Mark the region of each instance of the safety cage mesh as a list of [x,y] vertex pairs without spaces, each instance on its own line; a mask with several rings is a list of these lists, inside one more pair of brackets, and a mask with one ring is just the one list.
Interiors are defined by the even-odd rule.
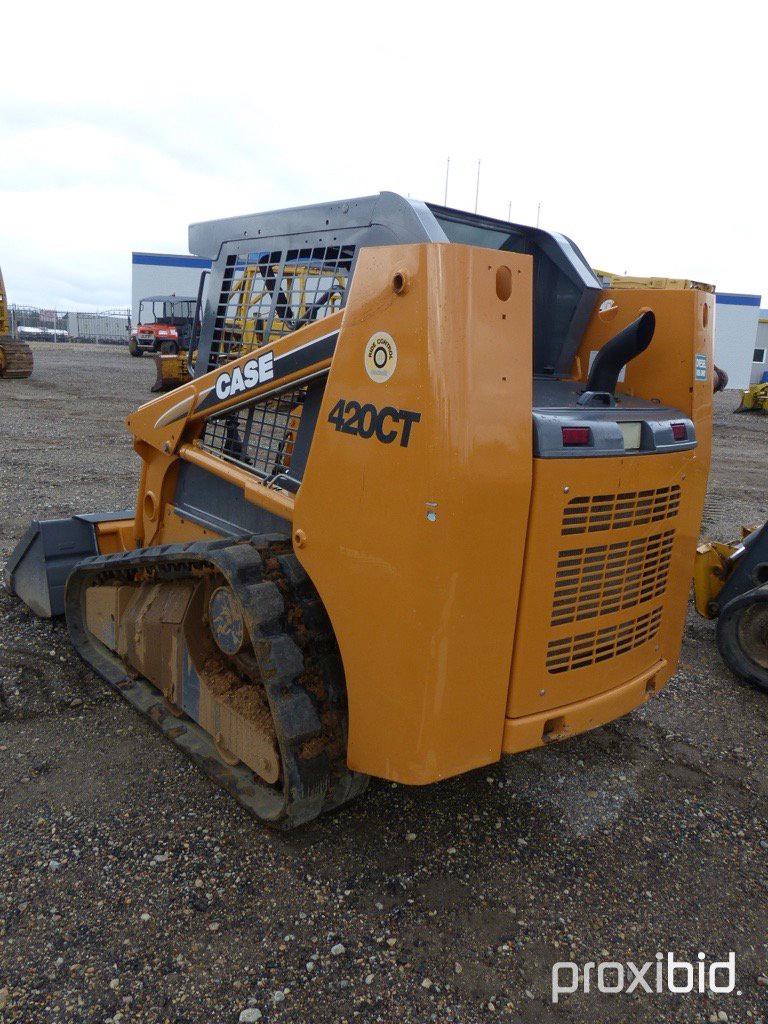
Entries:
[[273,340],[338,311],[345,304],[356,247],[350,244],[249,252],[244,255],[231,254],[227,257],[221,291],[216,309],[211,348],[207,367],[209,371]]
[[285,478],[285,482],[299,484],[290,474],[297,436],[307,392],[307,386],[300,386],[267,398],[253,401],[235,410],[211,418],[207,421],[200,443],[202,447],[215,454],[250,470],[266,480],[279,482],[277,478]]

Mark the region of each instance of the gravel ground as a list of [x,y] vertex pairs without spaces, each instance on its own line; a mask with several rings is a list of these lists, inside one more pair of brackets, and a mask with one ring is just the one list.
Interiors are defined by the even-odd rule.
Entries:
[[[680,669],[666,690],[643,709],[590,734],[442,784],[416,790],[377,781],[354,806],[289,836],[274,835],[254,822],[81,664],[69,647],[63,623],[37,621],[2,589],[0,612],[0,1019],[11,1022],[161,1022],[215,1024],[245,1020],[321,1022],[630,1021],[768,1020],[768,784],[765,771],[768,697],[736,682],[716,657],[712,625],[689,615]],[[30,519],[125,507],[133,502],[138,463],[122,424],[126,414],[148,396],[154,368],[120,350],[37,344],[34,377],[0,384],[0,556],[6,556]],[[550,999],[550,968],[556,961],[647,961],[668,949],[689,960],[737,955],[737,991],[729,995],[583,995]],[[768,517],[765,464],[768,418],[732,416],[736,398],[731,392],[717,399],[715,458],[703,532],[726,539],[742,524]]]

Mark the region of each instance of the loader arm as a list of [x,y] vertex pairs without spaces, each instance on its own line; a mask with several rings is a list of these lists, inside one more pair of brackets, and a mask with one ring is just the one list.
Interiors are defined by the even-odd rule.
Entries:
[[127,425],[134,438],[134,446],[144,463],[136,507],[135,531],[136,543],[151,544],[162,523],[162,506],[170,497],[176,460],[180,459],[241,487],[247,500],[289,521],[293,518],[294,496],[277,482],[263,478],[231,459],[216,458],[199,442],[206,423],[212,418],[251,402],[284,392],[328,374],[344,316],[340,311],[236,359],[141,407],[127,419]]

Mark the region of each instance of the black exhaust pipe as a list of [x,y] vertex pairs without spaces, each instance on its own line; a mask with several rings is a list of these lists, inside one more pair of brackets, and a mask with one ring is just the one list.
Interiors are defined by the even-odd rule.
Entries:
[[655,331],[655,314],[650,310],[643,313],[634,321],[601,347],[595,358],[588,376],[587,391],[613,394],[621,371],[626,364],[644,351],[649,346]]

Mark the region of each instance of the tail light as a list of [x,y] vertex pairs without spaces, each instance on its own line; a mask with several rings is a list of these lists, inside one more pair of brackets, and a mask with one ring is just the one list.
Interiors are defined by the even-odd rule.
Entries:
[[583,446],[590,444],[590,429],[587,427],[565,427],[562,428],[562,440],[564,446]]
[[675,422],[671,424],[673,437],[675,441],[683,441],[687,440],[688,433],[686,424],[681,422]]

